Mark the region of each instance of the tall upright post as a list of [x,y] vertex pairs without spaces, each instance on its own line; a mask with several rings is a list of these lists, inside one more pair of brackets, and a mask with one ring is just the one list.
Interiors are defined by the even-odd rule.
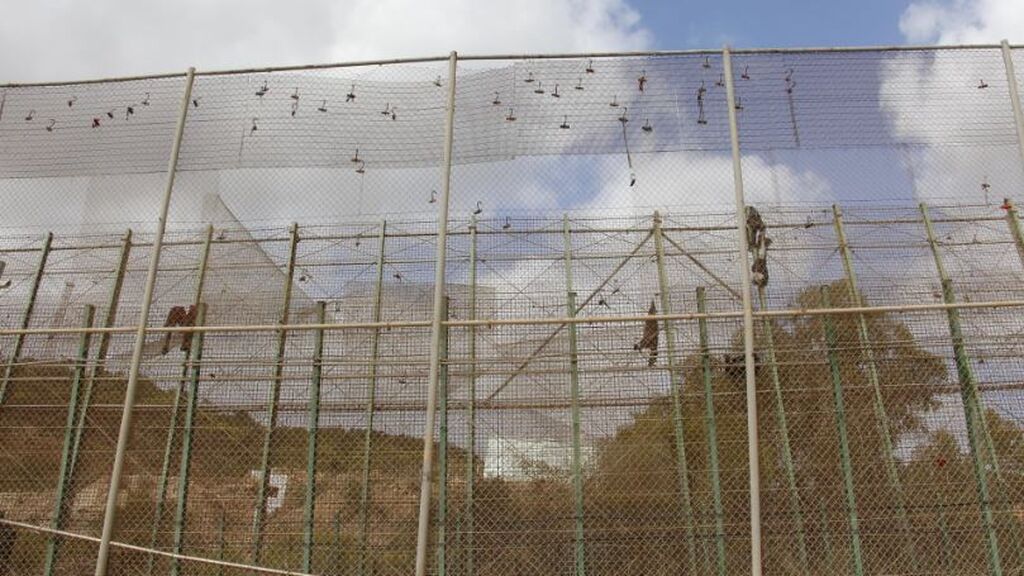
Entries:
[[[724,517],[722,501],[717,442],[717,431],[714,405],[713,382],[713,372],[710,355],[707,320],[706,316],[701,316],[698,321],[699,325],[699,340],[706,413],[706,424],[708,432],[710,480],[712,487],[714,508],[717,551],[717,572],[719,576],[724,576],[726,571],[725,543],[724,530]],[[701,286],[697,288],[697,311],[702,315],[707,313],[705,289]]]
[[[186,354],[182,361],[180,377],[175,391],[168,428],[161,471],[156,494],[154,517],[149,547],[156,548],[158,541],[164,513],[163,509],[166,496],[173,453],[173,448],[176,435],[183,389],[187,382],[189,370],[189,358]],[[192,304],[198,308],[202,299],[202,295],[213,233],[213,225],[208,225],[206,229],[205,238],[200,254],[198,269],[198,275]],[[147,574],[151,574],[154,566],[156,555],[150,554],[147,559]]]
[[[474,497],[476,473],[475,460],[476,432],[476,414],[475,410],[477,381],[476,346],[476,326],[471,324],[468,328],[468,341],[470,369],[467,409],[468,432],[467,438],[466,488],[464,519],[465,570],[468,576],[475,576],[475,512]],[[470,320],[477,320],[477,296],[476,292],[477,270],[477,225],[476,216],[472,214],[469,232],[470,236],[469,263],[469,289],[468,294],[469,316]]]
[[[828,361],[831,377],[836,423],[839,440],[841,465],[850,532],[852,557],[855,576],[863,576],[864,568],[859,527],[859,520],[854,489],[851,455],[850,451],[843,394],[841,370],[838,357],[838,339],[831,315],[825,314],[823,318]],[[822,308],[831,308],[829,286],[822,286],[820,290]]]
[[[173,554],[182,554],[184,547],[184,537],[187,521],[187,507],[190,482],[191,461],[196,413],[198,409],[198,402],[204,332],[196,331],[192,333],[189,366],[190,370],[189,387],[185,414],[183,424],[175,516],[173,547]],[[202,326],[205,322],[206,306],[203,302],[197,306],[195,325]],[[180,559],[176,557],[172,560],[171,575],[177,576],[181,573]]]
[[1004,201],[1004,205],[1006,208],[1006,219],[1017,250],[1021,265],[1024,266],[1024,232],[1022,230],[1018,212],[1014,202],[1007,197]]
[[[317,456],[317,441],[320,407],[320,395],[323,361],[324,331],[321,327],[314,332],[314,347],[307,419],[307,482],[304,506],[304,526],[302,572],[309,573],[313,572],[312,564],[314,540]],[[317,324],[324,324],[326,317],[326,302],[320,300],[316,305]]]
[[[446,325],[443,330],[441,341],[441,353],[442,361],[440,368],[438,397],[440,406],[439,413],[439,446],[437,530],[436,554],[437,568],[436,575],[445,576],[447,564],[446,552],[447,548],[447,483],[448,461],[448,370],[449,330]],[[444,301],[443,312],[443,318],[448,321],[448,301],[447,296]]]
[[426,572],[427,544],[432,486],[433,440],[437,385],[439,374],[443,300],[446,294],[445,283],[447,236],[452,160],[452,151],[454,123],[457,54],[452,50],[449,60],[447,111],[442,161],[442,192],[439,202],[433,309],[429,355],[430,359],[428,377],[427,400],[423,436],[423,463],[421,478],[415,571],[415,576],[424,576]]
[[[380,338],[380,327],[374,327],[371,339],[371,359],[366,407],[365,411],[366,425],[364,439],[362,480],[359,507],[359,529],[358,576],[366,575],[368,550],[369,520],[369,511],[371,494],[372,439],[375,410]],[[378,254],[376,264],[376,276],[373,300],[372,322],[379,323],[382,317],[383,281],[384,275],[387,221],[381,220],[378,239]]]
[[[772,384],[776,416],[778,424],[781,448],[781,454],[789,496],[791,513],[793,514],[797,539],[797,553],[803,572],[809,571],[809,560],[806,542],[806,533],[803,512],[796,476],[786,412],[774,342],[772,319],[766,315],[762,320],[762,327],[765,351],[765,362]],[[759,309],[763,311],[767,306],[766,286],[757,286]]]
[[754,350],[754,332],[751,290],[751,275],[748,258],[748,251],[745,221],[745,204],[733,73],[729,46],[723,49],[723,74],[725,80],[734,181],[736,220],[739,252],[737,261],[743,286],[742,293],[746,390],[750,514],[751,576],[762,576],[761,513],[757,395]]
[[[23,331],[28,328],[30,323],[40,286],[45,272],[45,268],[51,249],[53,233],[49,231],[44,237],[37,268],[31,285],[27,304],[22,316],[20,327]],[[0,406],[5,402],[7,389],[20,358],[26,337],[25,333],[18,333],[15,337],[15,341],[11,355],[6,365],[0,387]]]
[[[676,452],[676,473],[679,493],[681,501],[681,513],[686,524],[686,536],[689,568],[691,572],[695,571],[697,556],[693,513],[685,442],[682,393],[683,376],[677,363],[675,345],[674,325],[665,320],[662,329],[665,335],[673,414],[673,427]],[[663,314],[670,314],[670,289],[665,266],[663,223],[659,212],[654,212],[652,233],[654,240],[661,309]]]
[[149,312],[151,305],[165,230],[168,211],[174,183],[178,158],[194,79],[194,68],[189,68],[185,77],[185,85],[176,130],[168,163],[167,178],[147,275],[129,369],[120,427],[108,492],[102,531],[98,549],[94,576],[106,576],[110,543],[117,516],[118,498],[126,451],[130,435],[133,412],[138,383],[138,378],[145,342]]
[[[71,454],[74,436],[74,428],[79,407],[79,401],[88,357],[91,333],[86,330],[80,334],[77,357],[72,376],[70,394],[66,418],[59,477],[55,492],[54,508],[50,527],[55,530],[64,530],[67,508],[68,510],[71,473]],[[47,542],[44,572],[47,576],[53,574],[56,564],[57,552],[60,541],[57,535],[51,535]],[[81,325],[85,330],[92,326],[95,309],[92,305],[85,305]]]
[[[263,546],[263,531],[266,514],[266,503],[270,480],[273,439],[277,421],[280,392],[283,379],[284,359],[287,340],[287,332],[284,328],[277,330],[277,346],[267,409],[268,415],[267,429],[264,435],[256,506],[253,525],[253,543],[252,556],[254,565],[259,563]],[[287,326],[290,316],[290,309],[296,263],[296,256],[299,234],[297,223],[293,223],[290,228],[289,254],[286,269],[286,276],[283,288],[281,319],[279,324]]]
[[1022,107],[1012,53],[1008,40],[1004,39],[1001,43],[1001,48],[1008,84],[1008,90],[1015,123],[1016,130],[1018,137],[1018,150],[1021,156],[1022,170],[1024,170],[1024,112],[1022,112]]
[[[575,576],[585,576],[584,504],[583,493],[581,435],[581,415],[579,397],[580,393],[579,389],[577,324],[571,323],[568,327],[571,408],[572,416],[572,473],[574,500],[574,524],[575,544],[574,548]],[[563,219],[565,281],[567,294],[566,305],[568,318],[576,317],[576,294],[573,285],[572,243],[569,219],[566,214]]]
[[[968,444],[970,449],[983,525],[985,529],[989,568],[992,576],[1002,576],[1003,572],[999,545],[994,518],[991,506],[992,502],[983,453],[984,448],[982,444],[990,437],[984,432],[984,415],[978,403],[976,382],[965,345],[957,308],[951,306],[947,311],[947,318],[952,342],[967,430]],[[944,267],[927,206],[921,202],[920,209],[924,222],[928,240],[940,278],[944,302],[948,305],[957,304],[951,281]],[[993,467],[998,471],[998,466],[992,446],[988,446],[988,451]]]
[[[891,427],[883,397],[875,354],[869,331],[867,316],[860,312],[857,316],[860,348],[861,356],[867,368],[868,381],[873,393],[873,405],[877,429],[882,440],[887,480],[893,492],[896,506],[897,518],[907,540],[906,544],[916,571],[918,564],[912,528],[905,504],[906,500],[901,480],[898,472],[894,447],[891,434]],[[846,277],[847,290],[853,306],[862,307],[867,306],[858,286],[857,275],[852,262],[852,254],[846,237],[841,208],[834,203],[833,207],[833,220]]]

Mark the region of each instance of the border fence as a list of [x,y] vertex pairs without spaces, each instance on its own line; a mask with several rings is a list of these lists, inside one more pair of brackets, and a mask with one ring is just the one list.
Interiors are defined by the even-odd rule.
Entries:
[[1024,188],[1024,123],[1020,101],[1024,48],[997,46],[710,51],[433,58],[0,86],[0,529],[0,574],[75,574],[528,575],[571,574],[1016,574],[1024,567],[1024,234],[1015,200]]

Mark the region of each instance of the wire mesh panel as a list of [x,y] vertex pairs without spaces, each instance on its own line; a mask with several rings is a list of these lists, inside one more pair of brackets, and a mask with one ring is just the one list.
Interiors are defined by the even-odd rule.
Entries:
[[[181,76],[77,84],[0,87],[0,263],[0,349],[4,364],[0,393],[0,572],[57,574],[93,571],[104,518],[116,519],[108,574],[408,574],[420,557],[431,575],[752,573],[752,523],[761,530],[762,571],[773,574],[1015,573],[1024,561],[1024,485],[1019,481],[1024,234],[1013,197],[1024,183],[1003,55],[993,47],[926,50],[752,51],[733,54],[730,80],[720,51],[604,57],[473,58],[457,62],[449,158],[445,140],[451,78],[445,60],[198,74],[185,101]],[[113,516],[105,510],[129,380],[137,387]],[[736,119],[746,206],[735,206],[729,113]],[[178,118],[183,126],[164,233],[159,218]],[[747,344],[752,349],[754,394],[747,398]],[[134,331],[148,305],[144,341]]]

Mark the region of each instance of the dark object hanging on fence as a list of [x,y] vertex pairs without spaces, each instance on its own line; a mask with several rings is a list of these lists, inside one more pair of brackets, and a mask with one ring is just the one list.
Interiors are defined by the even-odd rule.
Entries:
[[[642,352],[647,351],[648,359],[648,366],[653,367],[656,362],[658,354],[659,328],[657,320],[653,318],[645,320],[643,332],[641,339],[634,345],[634,350]],[[657,310],[654,301],[652,300],[648,311],[648,315],[653,316],[657,314]]]
[[[175,306],[171,308],[164,323],[164,327],[191,327],[195,325],[197,313],[197,308],[194,304],[187,307]],[[181,333],[182,341],[180,346],[180,350],[186,353],[190,352],[192,333],[191,331],[186,331]],[[161,354],[167,354],[169,350],[173,332],[166,332],[163,346],[161,350]]]

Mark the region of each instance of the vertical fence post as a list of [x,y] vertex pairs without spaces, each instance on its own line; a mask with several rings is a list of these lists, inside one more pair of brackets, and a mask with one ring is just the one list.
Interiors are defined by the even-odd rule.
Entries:
[[[800,497],[796,477],[787,418],[774,342],[772,319],[766,316],[762,320],[765,351],[765,361],[772,383],[775,404],[776,418],[778,422],[783,466],[785,471],[791,511],[794,517],[797,539],[797,552],[802,570],[806,573],[809,569],[809,560],[806,542],[806,533],[803,515],[803,507]],[[758,285],[758,295],[759,309],[763,311],[767,306],[766,288]]]
[[1018,212],[1015,204],[1011,199],[1007,198],[1003,200],[1006,208],[1006,219],[1018,253],[1022,266],[1024,266],[1024,231],[1022,231]]
[[[439,437],[438,496],[436,557],[438,576],[446,576],[447,524],[447,481],[448,459],[448,376],[449,328],[445,326],[442,333],[440,351],[442,362],[439,368],[440,372],[438,384],[438,401],[440,405],[439,428]],[[449,316],[449,302],[447,296],[444,300],[442,317],[447,321]]]
[[[916,572],[918,563],[912,527],[905,503],[906,499],[898,471],[894,446],[891,435],[891,428],[882,393],[874,349],[869,332],[868,320],[864,313],[857,314],[860,351],[867,368],[868,381],[873,393],[873,404],[877,428],[883,444],[886,475],[895,499],[896,510],[901,529],[907,539],[906,544]],[[866,306],[858,285],[856,272],[852,262],[852,254],[846,237],[841,207],[833,204],[833,220],[841,257],[846,275],[847,290],[853,306],[862,307]]]
[[95,576],[105,576],[109,557],[109,546],[116,520],[118,499],[126,449],[129,439],[139,372],[141,364],[150,307],[154,290],[170,201],[176,174],[177,164],[194,78],[194,68],[189,68],[185,77],[185,85],[168,167],[166,184],[144,290],[126,386],[122,416],[109,485],[103,525],[96,561]]
[[[302,572],[312,573],[315,517],[317,447],[320,406],[320,393],[323,361],[324,333],[323,327],[314,331],[314,348],[307,420],[307,482],[304,506],[304,526]],[[316,305],[316,322],[321,325],[325,323],[326,315],[326,302],[320,300]]]
[[[201,375],[202,350],[204,338],[204,331],[194,331],[191,336],[190,357],[190,374],[188,395],[183,425],[176,500],[173,553],[182,555],[184,548],[184,538],[187,522],[188,493],[190,482],[191,461],[194,433],[194,426],[198,404],[199,386]],[[195,326],[202,326],[205,322],[206,304],[200,303],[197,307]],[[180,560],[175,557],[172,561],[171,576],[177,576],[181,571]]]
[[744,196],[738,125],[736,111],[735,90],[730,49],[726,46],[723,50],[723,63],[732,157],[739,254],[737,260],[740,272],[743,309],[748,447],[750,518],[751,576],[762,576],[761,512],[757,395],[754,350],[752,301],[750,288],[751,284],[745,218],[746,207]]
[[[50,525],[53,530],[63,530],[69,502],[70,481],[72,474],[71,461],[75,422],[79,407],[83,377],[88,359],[91,332],[85,331],[80,334],[75,366],[73,370],[61,459],[59,477],[54,502],[54,509]],[[51,535],[47,542],[44,572],[47,576],[54,573],[60,539],[55,535]],[[92,305],[85,305],[83,312],[81,326],[87,329],[92,326],[95,309]]]
[[[379,355],[380,327],[374,327],[371,339],[371,359],[366,410],[366,426],[364,438],[362,480],[359,507],[359,527],[358,575],[365,576],[368,551],[369,513],[371,494],[370,474],[372,463],[372,438],[375,409]],[[378,254],[376,264],[376,276],[373,300],[372,322],[379,323],[382,317],[383,281],[384,275],[387,221],[381,220],[378,239]]]
[[[581,442],[581,418],[579,402],[579,389],[577,327],[575,323],[570,323],[568,329],[571,406],[572,418],[572,470],[574,501],[574,527],[575,541],[574,550],[575,576],[585,576],[584,514]],[[567,298],[567,316],[573,319],[576,315],[576,295],[573,284],[572,243],[569,219],[565,214],[563,221],[565,279]]]
[[[287,331],[280,328],[277,332],[277,344],[269,398],[267,407],[268,417],[267,427],[263,441],[257,499],[253,525],[253,547],[252,556],[254,564],[259,564],[263,546],[263,531],[266,514],[266,501],[269,488],[273,439],[277,422],[279,397],[283,378],[285,349],[287,341]],[[286,269],[280,324],[287,325],[290,317],[291,300],[296,262],[296,255],[299,238],[298,223],[293,223],[290,228],[289,254]]]
[[[29,327],[37,296],[45,272],[45,268],[51,249],[53,237],[53,232],[48,232],[44,237],[39,260],[30,290],[28,301],[19,327],[24,330]],[[26,337],[25,333],[18,333],[15,338],[13,350],[5,368],[2,381],[0,385],[0,406],[6,401],[7,389],[20,358],[21,353]]]
[[[842,378],[838,355],[838,339],[831,315],[825,314],[823,319],[828,361],[832,386],[835,414],[839,443],[842,474],[850,531],[854,576],[863,576],[864,570],[858,516],[853,479],[852,463],[850,451],[842,386]],[[820,290],[822,307],[828,309],[831,305],[828,286],[822,286]]]
[[[176,387],[167,434],[161,471],[156,494],[154,517],[150,543],[150,548],[156,548],[159,539],[159,535],[163,522],[164,505],[172,460],[174,440],[176,435],[182,392],[188,378],[189,364],[189,358],[186,354],[182,362],[180,377]],[[198,308],[201,302],[208,260],[213,233],[213,228],[210,224],[206,230],[204,242],[201,252],[198,268],[198,277],[192,304]],[[153,569],[156,556],[151,554],[147,558],[147,574],[151,574]]]
[[[676,472],[683,518],[686,523],[686,533],[689,569],[694,573],[696,562],[696,544],[694,531],[694,520],[688,470],[688,461],[686,453],[683,415],[682,382],[683,378],[676,362],[674,327],[667,319],[663,327],[665,336],[672,401],[674,438],[676,451]],[[660,213],[655,212],[653,219],[653,231],[661,308],[663,314],[670,314],[670,290],[667,273],[665,269],[664,238]]]
[[1009,96],[1014,117],[1016,130],[1018,137],[1018,149],[1021,156],[1022,166],[1024,170],[1024,112],[1022,112],[1022,107],[1014,65],[1013,55],[1008,41],[1004,39],[1001,43],[1001,48],[1008,84]]
[[[708,431],[709,457],[709,471],[713,492],[717,549],[717,571],[719,576],[724,576],[726,572],[724,521],[717,443],[717,431],[714,405],[713,382],[713,375],[710,355],[707,319],[704,315],[698,319],[699,327],[699,340],[706,413],[706,424]],[[701,286],[697,288],[697,311],[702,315],[707,313],[705,289]]]
[[437,384],[440,364],[440,344],[442,325],[441,313],[445,294],[446,251],[451,177],[454,121],[457,54],[452,50],[449,60],[449,77],[446,122],[442,161],[442,192],[439,204],[433,308],[429,354],[430,358],[428,377],[427,401],[423,437],[423,462],[419,502],[415,576],[424,576],[426,572],[427,544],[432,486],[433,442]]
[[[466,486],[466,496],[464,518],[465,571],[468,576],[474,576],[475,568],[475,539],[474,496],[476,472],[475,461],[476,431],[476,414],[475,410],[477,378],[476,349],[476,325],[470,325],[468,338],[470,369],[467,409],[468,432],[467,441]],[[476,216],[472,214],[469,232],[470,236],[469,258],[470,262],[469,277],[469,320],[477,320],[476,284],[477,278],[477,225]]]
[[[951,306],[947,311],[947,318],[952,342],[967,430],[968,442],[971,454],[983,524],[986,534],[986,544],[990,571],[993,576],[1002,576],[1003,572],[995,523],[991,506],[992,502],[981,444],[988,441],[990,437],[984,430],[984,414],[978,404],[976,381],[970,363],[970,359],[965,346],[957,308]],[[940,278],[944,303],[954,305],[956,300],[951,281],[944,267],[927,206],[921,202],[920,209],[924,222],[928,240]],[[989,444],[987,449],[994,468],[999,470],[993,449]]]
[[[68,502],[72,501],[76,488],[76,475],[78,459],[86,428],[86,421],[91,400],[94,383],[105,361],[111,338],[110,332],[102,332],[95,359],[86,378],[76,422],[68,461],[67,484],[65,498]],[[124,235],[114,281],[111,287],[107,310],[103,324],[104,329],[114,326],[122,286],[132,243],[132,232],[129,228]],[[59,546],[54,546],[52,554],[48,551],[47,562],[44,568],[44,576],[52,576],[56,568],[59,550]]]

